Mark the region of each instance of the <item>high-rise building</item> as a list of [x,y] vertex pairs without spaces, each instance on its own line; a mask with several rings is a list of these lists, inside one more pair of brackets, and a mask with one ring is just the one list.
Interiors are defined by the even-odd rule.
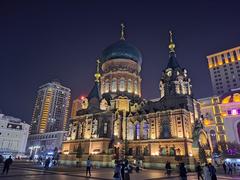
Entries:
[[32,118],[30,133],[33,134],[43,133],[56,131],[60,131],[64,130],[67,122],[70,97],[70,89],[61,85],[60,83],[56,82],[51,82],[40,86],[37,95],[36,101]]
[[214,95],[220,95],[225,93],[230,92],[231,89],[239,88],[240,86],[240,46],[234,48],[220,52],[207,56],[208,61],[208,65],[210,73],[213,91]]

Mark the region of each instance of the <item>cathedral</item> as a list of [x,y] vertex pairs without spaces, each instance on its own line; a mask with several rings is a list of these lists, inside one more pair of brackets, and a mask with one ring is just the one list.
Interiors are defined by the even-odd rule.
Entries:
[[141,79],[142,57],[141,52],[133,45],[128,42],[125,38],[124,24],[122,24],[121,36],[119,40],[104,49],[97,63],[97,69],[95,75],[95,82],[93,87],[86,98],[81,99],[80,107],[75,116],[69,120],[69,127],[67,140],[63,143],[61,160],[65,163],[71,163],[76,162],[81,158],[81,162],[86,161],[87,156],[91,156],[94,163],[104,167],[111,167],[115,159],[119,159],[128,158],[130,162],[138,159],[142,162],[144,167],[151,168],[160,168],[164,167],[167,160],[172,162],[173,166],[181,162],[185,162],[188,167],[192,166],[199,158],[198,149],[199,139],[194,136],[194,126],[200,119],[199,103],[192,97],[192,86],[187,70],[181,67],[177,60],[175,48],[172,34],[170,31],[169,46],[169,58],[166,67],[161,74],[159,85],[159,98],[150,100],[147,100],[142,97],[141,89],[142,77]]

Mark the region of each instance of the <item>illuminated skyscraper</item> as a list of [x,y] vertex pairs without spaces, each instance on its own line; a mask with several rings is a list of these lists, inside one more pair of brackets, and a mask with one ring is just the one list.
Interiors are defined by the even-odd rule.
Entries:
[[51,82],[40,86],[38,91],[32,118],[31,129],[31,134],[45,133],[47,132],[60,131],[64,130],[67,122],[70,97],[70,89],[63,86],[60,83],[56,82]]
[[217,53],[207,56],[208,61],[208,65],[210,73],[213,91],[214,95],[221,95],[223,94],[231,91],[231,89],[235,89],[240,87],[240,46],[234,48]]

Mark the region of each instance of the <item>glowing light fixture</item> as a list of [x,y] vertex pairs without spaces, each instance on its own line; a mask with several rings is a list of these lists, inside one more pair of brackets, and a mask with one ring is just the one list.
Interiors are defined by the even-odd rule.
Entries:
[[85,97],[83,96],[81,96],[81,100],[85,99]]
[[231,112],[232,115],[237,115],[238,113],[236,109],[232,109]]

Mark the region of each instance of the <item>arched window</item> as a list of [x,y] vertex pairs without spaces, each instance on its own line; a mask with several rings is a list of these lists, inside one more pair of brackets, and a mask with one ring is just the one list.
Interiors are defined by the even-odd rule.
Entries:
[[106,82],[102,81],[101,86],[101,92],[102,94],[105,93],[105,83]]
[[107,134],[108,124],[106,121],[104,124],[104,134]]
[[127,139],[129,140],[133,140],[134,138],[134,125],[130,122],[128,122],[128,127],[127,131],[129,132],[127,132],[128,136]]
[[132,91],[132,80],[130,79],[128,79],[128,92],[131,93]]
[[134,82],[134,93],[137,94],[138,94],[138,84],[136,79]]
[[120,120],[118,119],[114,121],[114,136],[119,137],[120,137],[119,131],[120,133],[119,129],[120,125],[119,127],[120,123]]
[[213,149],[214,148],[215,148],[217,144],[216,133],[214,130],[210,130],[210,137]]
[[140,124],[138,122],[136,125],[136,139],[140,139]]
[[143,139],[148,139],[149,128],[149,124],[145,121],[143,123]]
[[176,82],[175,85],[176,93],[179,94],[180,94],[180,86],[178,82]]
[[120,80],[119,90],[121,91],[125,91],[125,80],[126,79],[122,78]]
[[117,81],[115,77],[112,81],[111,90],[112,92],[116,92],[117,90]]
[[98,120],[96,119],[95,118],[92,122],[92,137],[96,138],[98,135],[97,136],[98,132]]
[[109,92],[109,80],[106,80],[105,84],[105,88],[104,92],[107,93]]

